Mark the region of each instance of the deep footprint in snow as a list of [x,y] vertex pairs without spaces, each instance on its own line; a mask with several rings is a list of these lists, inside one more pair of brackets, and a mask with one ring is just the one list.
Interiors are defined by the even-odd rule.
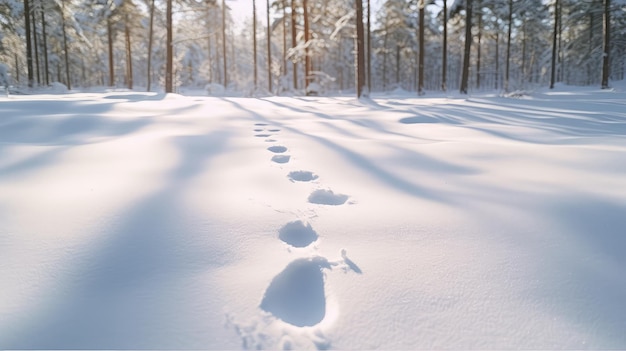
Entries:
[[326,297],[324,283],[324,274],[321,269],[330,268],[330,264],[326,259],[319,257],[297,259],[291,263],[273,279],[266,291],[261,303],[260,308],[285,322],[298,327],[314,326],[323,320],[326,314]]
[[331,205],[335,206],[344,204],[350,196],[342,194],[336,194],[331,190],[326,190],[320,189],[315,191],[309,195],[308,200],[310,203],[326,205]]
[[272,136],[271,134],[255,134],[255,137],[261,137],[266,138]]
[[275,128],[273,129],[268,129],[269,132],[280,132],[280,129]]
[[286,155],[274,155],[271,160],[276,163],[283,164],[287,163],[290,161],[290,157],[292,156]]
[[279,232],[279,238],[284,242],[294,247],[302,248],[308,246],[317,240],[318,235],[308,222],[306,225],[301,221],[297,221],[288,223],[281,228]]
[[318,179],[318,176],[313,173],[309,171],[294,171],[289,173],[288,178],[292,181],[307,182]]
[[253,125],[258,126],[268,126],[268,124],[266,123],[256,123]]
[[272,146],[266,149],[274,153],[283,153],[287,151],[288,149],[286,147],[282,146]]

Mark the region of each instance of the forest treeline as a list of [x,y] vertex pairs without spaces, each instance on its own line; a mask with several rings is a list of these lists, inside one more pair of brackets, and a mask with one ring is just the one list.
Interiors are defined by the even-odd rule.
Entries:
[[[409,90],[421,94],[426,91],[459,90],[463,93],[479,90],[511,91],[539,86],[553,86],[558,82],[576,85],[610,86],[610,80],[624,80],[626,48],[626,0],[381,0],[374,9],[372,0],[0,0],[0,58],[16,86],[47,86],[58,81],[69,88],[97,86],[126,87],[131,89],[177,91],[181,86],[213,90],[227,89],[251,94],[260,91],[278,94],[285,91],[316,93],[328,91],[353,91],[359,95],[372,91]],[[230,1],[251,1],[253,10],[247,23],[235,24]],[[257,13],[257,1],[266,2],[267,12]]]

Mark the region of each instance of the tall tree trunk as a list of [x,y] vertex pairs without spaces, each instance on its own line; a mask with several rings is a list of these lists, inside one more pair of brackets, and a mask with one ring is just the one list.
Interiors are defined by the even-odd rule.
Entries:
[[419,9],[419,52],[418,75],[418,95],[424,95],[424,56],[425,47],[424,43],[425,29],[425,0],[420,0]]
[[308,93],[309,86],[311,77],[311,60],[309,50],[309,42],[310,36],[309,29],[308,6],[308,0],[303,0],[303,15],[304,31],[305,53],[305,92]]
[[282,62],[283,70],[283,75],[286,76],[288,72],[287,67],[287,28],[286,5],[286,0],[282,0],[282,4],[283,24],[282,28],[283,30],[283,57]]
[[272,90],[272,67],[271,44],[271,34],[270,11],[270,4],[269,0],[266,0],[267,12],[266,10],[267,17],[266,15],[267,25],[267,44],[268,78],[268,85],[269,91],[271,94]]
[[166,31],[167,29],[166,38],[166,61],[165,84],[165,93],[173,93],[173,34],[172,11],[172,0],[166,0]]
[[221,15],[222,23],[222,52],[224,80],[224,86],[227,90],[228,84],[228,79],[227,62],[226,29],[226,5],[225,0],[222,0],[222,17]]
[[466,3],[467,6],[466,11],[465,39],[464,48],[464,56],[460,89],[460,93],[464,94],[468,94],[469,73],[470,59],[470,55],[472,36],[472,5],[473,7],[472,0],[467,0]]
[[[152,54],[153,38],[154,32],[153,28],[154,20],[155,4],[155,0],[151,0],[150,8],[149,31],[147,61],[147,91],[150,92],[151,90],[151,85],[152,69],[151,65],[152,59]],[[210,49],[210,43],[209,45],[209,51]],[[210,61],[210,55],[209,58]]]
[[397,87],[401,86],[400,81],[400,73],[401,53],[401,45],[397,44],[396,45],[396,52],[395,59],[396,63],[395,76],[395,82]]
[[67,40],[67,36],[65,18],[65,0],[61,0],[62,7],[61,11],[62,27],[63,45],[64,51],[64,56],[66,76],[68,90],[71,90],[71,81],[69,61],[69,50]]
[[604,5],[603,22],[604,26],[603,37],[603,57],[602,72],[602,76],[601,89],[609,89],[610,65],[610,34],[611,36],[610,27],[610,0],[604,0]]
[[557,37],[559,25],[559,0],[555,0],[554,9],[554,24],[552,50],[551,66],[551,70],[550,89],[553,89],[555,85],[556,75],[556,68],[557,46]]
[[476,73],[476,88],[480,90],[481,76],[481,46],[482,36],[483,16],[482,12],[481,1],[479,0],[478,3],[478,9],[477,13],[478,21],[477,49]]
[[15,65],[16,77],[16,81],[19,82],[20,80],[19,60],[17,53],[14,54]]
[[253,46],[253,69],[254,91],[256,92],[258,85],[257,57],[257,49],[256,26],[256,0],[252,0],[252,8],[253,14],[252,12],[253,18],[252,17],[253,23],[252,22],[253,27],[252,32]]
[[111,13],[107,17],[107,27],[108,49],[109,72],[109,86],[113,87],[115,84],[114,59],[113,61],[113,38],[111,18]]
[[508,22],[507,45],[507,53],[505,73],[505,77],[504,88],[505,92],[508,92],[510,87],[510,62],[511,40],[512,35],[513,13],[513,0],[509,0],[509,9]]
[[383,68],[382,76],[383,86],[383,91],[386,91],[387,85],[387,54],[388,32],[388,28],[386,27],[384,32],[383,43],[383,48],[382,52],[383,56],[383,60],[382,64]]
[[37,85],[41,86],[41,76],[39,58],[39,53],[38,46],[39,46],[37,34],[36,23],[36,15],[37,9],[33,8],[31,12],[32,18],[33,31],[32,33],[33,38],[34,52],[36,72]]
[[43,44],[44,66],[44,77],[46,86],[49,85],[49,69],[47,39],[46,27],[45,12],[43,6],[43,1],[40,1],[41,11],[42,34],[43,36]]
[[[292,48],[296,48],[297,44],[296,22],[297,18],[295,0],[291,0],[291,32],[292,44]],[[293,90],[297,90],[298,88],[297,63],[295,59],[293,61]]]
[[368,95],[371,91],[372,87],[372,83],[371,75],[372,77],[371,62],[372,54],[371,50],[372,46],[371,43],[371,1],[367,0],[367,57],[367,81]]
[[587,73],[587,85],[591,85],[593,81],[593,76],[592,72],[593,68],[591,59],[593,50],[594,42],[593,44],[594,36],[594,15],[592,11],[590,11],[589,14],[588,38],[588,45],[587,50],[588,48],[587,56],[588,54]]
[[131,38],[129,24],[128,16],[126,16],[125,31],[126,53],[127,60],[126,64],[127,70],[127,85],[129,90],[133,90],[133,74],[132,59],[131,42]]
[[24,0],[24,14],[25,24],[26,46],[27,67],[28,79],[28,87],[32,88],[34,84],[33,60],[32,45],[31,37],[30,8],[30,0]]
[[441,87],[444,92],[447,90],[447,40],[448,32],[447,27],[448,17],[447,0],[443,0],[443,34],[442,57],[442,85]]
[[527,37],[526,24],[527,22],[525,16],[522,20],[522,57],[521,70],[522,86],[526,85],[525,84],[526,78],[526,65]]
[[557,59],[558,63],[557,68],[557,78],[559,82],[563,81],[564,68],[563,61],[562,38],[562,30],[563,22],[562,24],[563,6],[563,1],[558,1],[558,13],[559,17],[558,24],[558,46]]
[[357,33],[356,42],[357,49],[356,66],[356,84],[357,98],[361,97],[363,93],[363,89],[365,85],[365,57],[364,52],[365,48],[364,41],[363,10],[362,0],[356,0],[356,29]]

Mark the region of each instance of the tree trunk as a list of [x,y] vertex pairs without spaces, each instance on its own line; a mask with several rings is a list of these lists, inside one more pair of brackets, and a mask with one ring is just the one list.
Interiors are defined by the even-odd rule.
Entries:
[[126,15],[125,31],[126,53],[127,60],[126,64],[127,68],[127,85],[129,90],[133,90],[133,77],[132,62],[131,39],[128,17]]
[[441,87],[444,92],[447,90],[447,38],[448,34],[447,25],[448,17],[447,0],[443,0],[443,30],[442,65],[442,85]]
[[38,40],[36,26],[36,8],[31,10],[32,20],[33,30],[32,34],[33,38],[34,52],[36,72],[37,85],[40,86],[41,84],[41,76],[39,59]]
[[41,10],[41,21],[42,25],[43,43],[44,66],[44,77],[46,86],[48,86],[50,82],[49,81],[49,68],[48,55],[47,38],[46,27],[45,12],[43,8],[43,2],[40,2]]
[[500,66],[499,57],[499,28],[496,28],[495,47],[495,80],[494,89],[497,90],[499,89],[499,77],[500,79],[499,70]]
[[[296,48],[297,44],[296,22],[297,18],[295,0],[291,0],[291,30],[292,44],[292,48]],[[297,63],[295,59],[293,61],[293,90],[297,90],[298,88]]]
[[382,64],[383,68],[382,76],[383,84],[383,91],[386,91],[387,85],[387,53],[388,33],[388,28],[385,28],[384,35],[383,44],[383,48],[382,52],[383,56],[383,60]]
[[419,11],[419,51],[418,74],[418,95],[424,95],[424,58],[425,44],[424,46],[425,26],[424,22],[425,20],[425,0],[420,0]]
[[554,23],[552,52],[551,65],[551,72],[550,89],[553,89],[555,85],[556,73],[556,67],[557,45],[557,34],[559,26],[558,21],[559,23],[559,0],[555,0],[554,9]]
[[283,75],[286,76],[288,72],[287,69],[287,27],[286,6],[286,0],[282,1],[283,23],[283,58],[282,62],[283,70]]
[[305,53],[305,93],[308,94],[308,90],[310,82],[311,76],[311,60],[308,47],[310,38],[309,27],[308,9],[308,5],[307,0],[303,0],[303,15],[304,31]]
[[114,62],[113,57],[113,36],[112,32],[111,13],[107,17],[107,27],[108,49],[109,72],[109,86],[113,87],[115,84]]
[[[153,36],[154,32],[153,27],[154,22],[155,0],[151,0],[150,8],[149,31],[147,61],[147,91],[150,92],[151,88],[151,81],[152,71],[151,64],[152,56]],[[210,44],[209,49],[210,51]],[[210,61],[210,55],[209,58]]]
[[557,78],[559,82],[563,82],[563,69],[564,65],[563,65],[562,36],[562,25],[563,27],[562,19],[562,15],[563,5],[562,1],[557,1],[558,5],[558,14],[559,18],[558,23],[558,44],[557,59],[558,63],[557,68]]
[[609,89],[610,65],[610,19],[610,0],[604,0],[604,5],[603,22],[604,26],[603,37],[603,55],[602,76],[601,89]]
[[481,44],[482,36],[483,16],[482,12],[481,1],[478,1],[478,12],[477,10],[478,18],[478,25],[477,46],[477,50],[476,73],[476,89],[480,89],[481,77]]
[[270,4],[269,0],[266,0],[267,12],[266,11],[267,17],[266,16],[267,24],[267,44],[268,78],[268,85],[269,91],[271,94],[272,90],[272,74],[271,70],[272,68],[271,45],[271,34],[270,11]]
[[468,94],[468,83],[469,73],[470,59],[470,55],[472,36],[472,30],[471,32],[472,24],[472,0],[467,0],[465,34],[464,52],[464,56],[460,89],[460,93],[464,94]]
[[401,52],[401,46],[398,44],[396,44],[396,52],[395,59],[396,63],[395,78],[395,82],[397,87],[401,86],[400,85],[400,72]]
[[16,77],[16,81],[19,82],[20,80],[19,60],[17,53],[14,54],[15,65]]
[[424,20],[426,8],[426,4],[425,0],[420,0],[419,3],[419,59],[417,73],[417,95],[424,95],[424,32]]
[[364,51],[365,49],[364,40],[363,9],[362,0],[356,0],[356,29],[357,33],[356,40],[357,51],[356,64],[356,84],[357,98],[361,97],[363,93],[363,89],[365,85],[365,58]]
[[527,37],[526,24],[526,20],[525,16],[522,20],[522,57],[521,70],[522,86],[526,85],[525,84],[526,78],[526,65]]
[[371,66],[371,59],[372,55],[371,50],[372,47],[371,42],[371,5],[370,0],[367,0],[367,64],[367,82],[368,94],[370,93],[372,88],[371,81],[372,81],[371,77],[372,73]]
[[25,21],[26,49],[28,81],[28,87],[32,88],[34,84],[33,61],[32,45],[31,38],[30,7],[30,0],[24,0],[24,17]]
[[256,0],[252,0],[252,6],[253,16],[252,21],[253,21],[252,25],[253,27],[252,31],[253,47],[253,71],[254,91],[256,92],[258,86],[258,82],[257,59],[257,49],[256,26]]
[[225,0],[222,0],[222,14],[221,18],[222,20],[222,49],[223,69],[224,77],[223,75],[224,81],[224,88],[227,89],[228,83],[227,61],[226,38],[226,5]]
[[167,0],[166,9],[166,28],[167,32],[166,37],[166,61],[165,84],[165,93],[173,93],[173,34],[172,11],[172,0]]
[[513,13],[513,0],[509,0],[509,9],[508,22],[507,45],[507,53],[505,73],[505,77],[504,88],[505,92],[508,92],[510,87],[510,62],[511,40],[512,35]]
[[61,0],[62,8],[61,14],[62,24],[62,32],[63,40],[64,56],[65,66],[67,85],[68,90],[71,90],[71,81],[69,61],[69,50],[67,42],[67,38],[65,18],[65,0]]

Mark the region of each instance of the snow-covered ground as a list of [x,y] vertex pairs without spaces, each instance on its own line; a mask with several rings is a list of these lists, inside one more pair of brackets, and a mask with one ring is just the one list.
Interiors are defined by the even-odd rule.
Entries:
[[361,102],[349,97],[284,97],[252,98],[161,95],[132,92],[84,93],[0,97],[0,349],[239,349],[243,348],[344,349],[593,349],[626,348],[626,91],[562,87],[515,98],[482,95],[469,98],[445,97],[378,96]]

